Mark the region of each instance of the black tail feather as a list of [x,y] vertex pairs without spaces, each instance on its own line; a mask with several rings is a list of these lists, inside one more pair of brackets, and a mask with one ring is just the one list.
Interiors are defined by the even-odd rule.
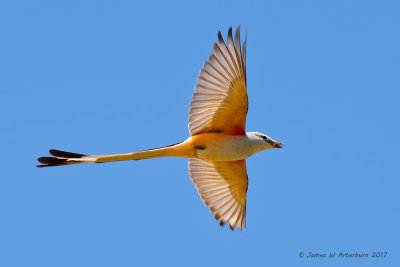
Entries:
[[45,164],[43,165],[38,165],[36,166],[40,168],[45,167],[56,166],[67,165],[67,159],[52,157],[39,157],[37,160],[41,163]]
[[88,155],[82,154],[69,152],[57,150],[55,149],[50,149],[49,152],[52,155],[57,157],[72,158],[81,158]]
[[80,163],[78,162],[68,161],[68,159],[72,159],[81,158],[86,156],[88,155],[63,151],[52,149],[50,149],[49,152],[52,155],[56,157],[41,157],[37,159],[40,163],[44,164],[42,165],[38,165],[36,166],[40,168],[45,167],[57,166],[74,164],[75,163]]

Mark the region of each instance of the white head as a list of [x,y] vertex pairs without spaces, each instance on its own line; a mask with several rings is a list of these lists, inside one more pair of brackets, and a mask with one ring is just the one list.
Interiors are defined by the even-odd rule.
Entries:
[[245,134],[247,135],[247,137],[251,140],[254,146],[254,149],[258,152],[268,149],[273,148],[282,148],[282,147],[284,144],[277,142],[264,134],[256,132],[249,132]]

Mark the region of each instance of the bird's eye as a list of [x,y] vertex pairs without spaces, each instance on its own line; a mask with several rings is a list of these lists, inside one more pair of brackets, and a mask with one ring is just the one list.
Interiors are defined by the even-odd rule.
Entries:
[[267,139],[266,136],[262,136],[262,139],[266,140]]

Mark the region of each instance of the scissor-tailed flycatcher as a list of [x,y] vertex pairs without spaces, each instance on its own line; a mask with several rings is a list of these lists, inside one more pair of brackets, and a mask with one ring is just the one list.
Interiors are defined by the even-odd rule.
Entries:
[[218,44],[214,43],[213,50],[199,75],[190,106],[189,115],[189,126],[190,137],[183,142],[160,148],[124,154],[106,155],[89,155],[66,152],[52,149],[48,152],[55,157],[41,157],[37,160],[43,164],[37,167],[44,167],[65,165],[81,163],[98,163],[129,160],[136,160],[170,156],[189,158],[189,173],[202,199],[222,225],[229,221],[229,226],[233,230],[236,225],[241,231],[242,225],[246,226],[245,220],[246,208],[246,196],[248,181],[245,159],[255,153],[271,148],[281,148],[283,144],[275,141],[266,135],[255,132],[245,132],[245,126],[248,104],[246,81],[246,45],[247,33],[242,49],[240,39],[240,25],[236,31],[234,42],[232,34],[232,28],[229,29],[227,43],[226,45],[219,31],[218,36]]

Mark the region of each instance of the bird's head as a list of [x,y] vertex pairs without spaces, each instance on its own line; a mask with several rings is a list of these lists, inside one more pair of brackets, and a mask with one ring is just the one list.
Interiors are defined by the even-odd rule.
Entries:
[[251,132],[247,133],[248,138],[252,140],[257,146],[258,147],[260,147],[260,151],[272,148],[282,148],[284,144],[276,141],[272,139],[266,135],[261,133],[255,132]]

